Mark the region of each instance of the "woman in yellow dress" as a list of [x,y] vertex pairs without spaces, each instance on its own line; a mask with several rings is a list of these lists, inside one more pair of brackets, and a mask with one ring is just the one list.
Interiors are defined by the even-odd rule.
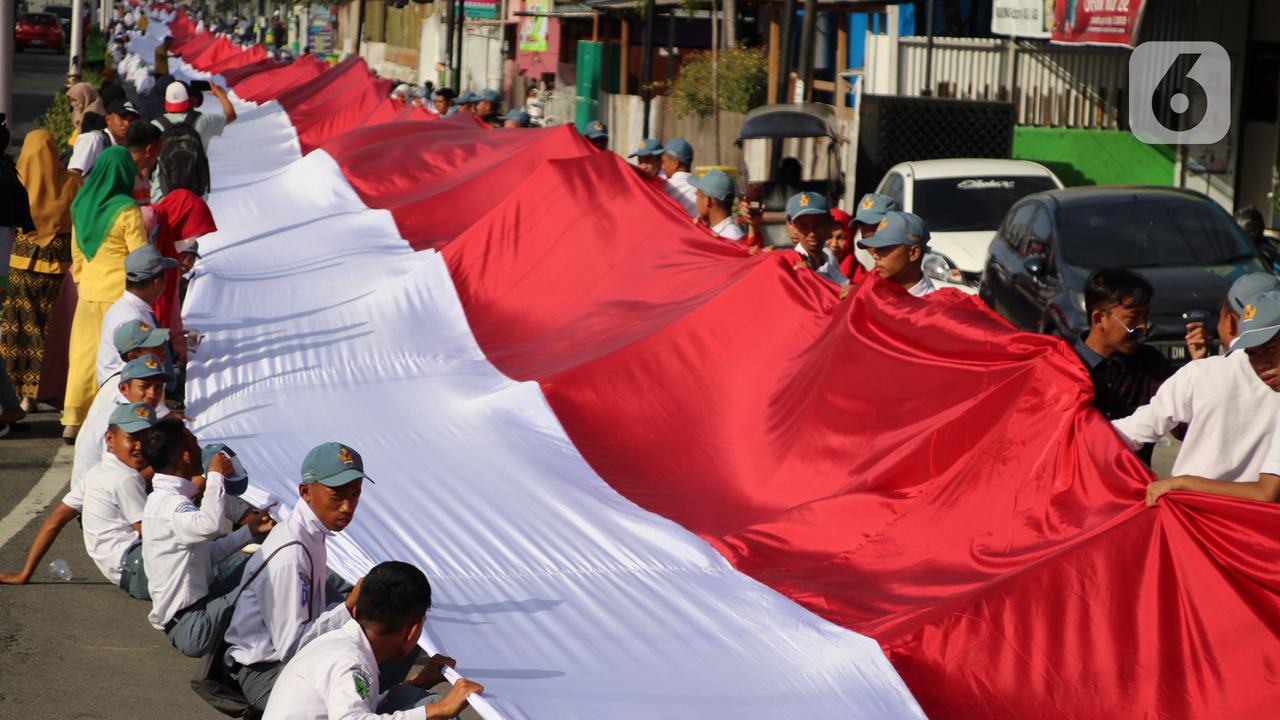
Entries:
[[137,168],[127,148],[116,146],[103,151],[96,161],[93,169],[72,205],[72,277],[78,289],[78,299],[71,330],[65,403],[61,422],[64,426],[64,440],[73,441],[96,393],[95,362],[102,320],[108,308],[123,294],[126,282],[124,265],[127,254],[147,243],[141,211],[131,196]]

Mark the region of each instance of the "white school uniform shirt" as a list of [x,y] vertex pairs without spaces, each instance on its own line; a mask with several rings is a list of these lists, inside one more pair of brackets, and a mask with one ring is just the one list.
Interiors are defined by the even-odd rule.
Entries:
[[692,173],[682,171],[678,171],[668,178],[664,190],[666,194],[674,199],[693,217],[697,215],[696,196],[697,189],[688,183]]
[[119,584],[126,554],[141,538],[131,525],[142,521],[147,496],[145,482],[139,473],[111,454],[105,454],[99,464],[84,477],[84,497],[81,519],[86,552],[105,577],[115,585]]
[[110,306],[104,316],[101,327],[95,366],[96,381],[100,386],[108,378],[121,371],[124,364],[114,342],[115,331],[122,325],[131,320],[139,320],[155,328],[157,324],[155,316],[150,305],[133,293],[126,290],[121,297]]
[[378,666],[371,647],[359,623],[354,620],[349,620],[340,627],[319,637],[302,649],[289,661],[276,680],[262,720],[369,720],[376,718],[395,720],[420,720],[425,717],[424,709],[420,707],[388,714],[375,714],[381,694],[378,682]]
[[[84,477],[95,468],[106,454],[105,435],[109,425],[110,416],[117,404],[126,404],[127,400],[119,390],[119,371],[104,382],[98,390],[76,438],[69,491],[61,502],[78,512],[82,511],[85,494]],[[165,404],[156,409],[157,420],[167,417],[171,412]]]
[[[832,251],[824,246],[822,249],[824,261],[822,265],[813,272],[840,287],[849,284],[850,280],[841,273],[839,262]],[[793,249],[803,257],[808,258],[808,252],[800,245],[796,245]]]
[[153,627],[160,631],[179,612],[205,597],[213,578],[214,566],[250,542],[253,530],[245,526],[224,537],[221,532],[225,500],[224,477],[216,472],[209,472],[199,508],[192,501],[198,488],[189,480],[171,475],[156,473],[152,481],[152,491],[145,504],[143,519],[143,539],[142,556],[153,606],[147,618]]
[[1148,404],[1139,408],[1130,416],[1113,421],[1113,425],[1135,450],[1162,437],[1180,423],[1188,423],[1187,432],[1172,469],[1172,475],[1192,475],[1224,481],[1253,482],[1263,472],[1280,410],[1280,393],[1274,392],[1257,377],[1243,351],[1228,355],[1203,358],[1186,364],[1164,382]]
[[[330,532],[301,499],[285,520],[272,529],[266,540],[246,565],[242,581],[242,592],[236,605],[226,637],[229,648],[227,658],[243,665],[286,661],[311,640],[342,625],[351,617],[343,602],[325,611],[325,591],[327,552],[325,542]],[[303,547],[293,546],[279,553],[252,584],[245,585],[266,559],[278,548],[295,540],[301,541]]]
[[79,134],[74,144],[72,155],[68,162],[68,170],[79,170],[83,176],[88,176],[101,152],[108,148],[118,144],[108,130],[103,129]]
[[733,216],[729,216],[713,227],[711,229],[714,234],[721,238],[732,241],[739,241],[745,238],[746,234],[741,227],[735,220]]
[[937,287],[933,284],[931,280],[927,275],[923,275],[919,281],[908,290],[909,294],[916,297],[923,297],[931,294],[937,291]]

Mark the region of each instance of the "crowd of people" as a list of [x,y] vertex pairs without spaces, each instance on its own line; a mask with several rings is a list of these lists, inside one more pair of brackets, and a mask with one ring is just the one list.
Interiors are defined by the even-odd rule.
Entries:
[[[199,338],[182,330],[181,303],[204,236],[218,228],[205,200],[210,188],[207,148],[237,116],[229,95],[216,84],[181,83],[168,74],[167,39],[132,97],[116,80],[97,89],[82,82],[67,90],[76,132],[64,148],[44,129],[27,134],[16,163],[0,157],[0,213],[12,287],[0,317],[0,436],[45,398],[61,401],[65,441],[75,445],[70,490],[44,518],[21,570],[0,574],[0,584],[27,584],[61,530],[78,518],[87,554],[104,577],[131,597],[150,604],[148,623],[184,655],[214,658],[204,682],[233,692],[250,712],[273,718],[412,711],[414,717],[453,717],[483,688],[462,678],[443,697],[430,693],[455,661],[437,654],[412,676],[432,592],[425,574],[410,564],[384,561],[352,586],[327,570],[326,539],[351,525],[367,478],[361,453],[343,443],[321,442],[301,460],[297,503],[287,515],[243,501],[249,473],[230,446],[199,442],[182,416],[183,372]],[[1280,499],[1280,278],[1259,272],[1237,279],[1221,302],[1216,329],[1192,322],[1186,329],[1191,361],[1176,372],[1145,340],[1154,288],[1136,271],[1111,268],[1092,272],[1083,295],[1090,330],[1071,343],[1093,383],[1095,405],[1130,446],[1149,462],[1152,444],[1173,431],[1184,438],[1172,477],[1150,482],[1146,500],[1153,505],[1169,491],[1187,490],[1268,501]],[[819,192],[797,192],[784,199],[786,242],[765,242],[761,207],[739,196],[734,179],[718,168],[695,175],[695,148],[683,138],[647,138],[629,155],[637,172],[708,236],[760,252],[793,253],[793,268],[829,282],[842,300],[874,275],[907,297],[924,298],[939,290],[921,268],[931,237],[926,222],[885,195],[866,194],[848,214]],[[399,84],[391,97],[444,116],[469,112],[492,128],[528,128],[531,116],[521,109],[502,113],[502,95]],[[585,141],[607,152],[609,129],[597,120],[584,130]],[[146,21],[144,15],[120,17],[119,34]],[[54,399],[45,388],[58,374],[66,382]],[[8,131],[0,121],[0,147],[9,147]],[[218,107],[202,112],[205,91]],[[1215,335],[1223,354],[1211,355]]]

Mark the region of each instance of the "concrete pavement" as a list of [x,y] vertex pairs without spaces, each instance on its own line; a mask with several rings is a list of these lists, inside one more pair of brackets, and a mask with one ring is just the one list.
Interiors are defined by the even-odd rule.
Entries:
[[46,50],[30,49],[21,53],[15,53],[13,115],[8,122],[12,137],[11,146],[14,158],[21,149],[21,143],[26,133],[36,128],[35,122],[48,108],[54,95],[63,89],[68,63],[67,56],[56,54]]

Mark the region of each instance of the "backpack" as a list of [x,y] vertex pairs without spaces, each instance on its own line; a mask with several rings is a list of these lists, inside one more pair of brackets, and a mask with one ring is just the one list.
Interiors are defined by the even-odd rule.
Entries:
[[180,123],[175,123],[163,115],[155,120],[162,128],[162,143],[157,165],[160,189],[163,195],[175,189],[186,189],[200,197],[206,196],[210,188],[210,176],[209,165],[202,138],[193,126],[200,114],[196,111],[189,111]]

